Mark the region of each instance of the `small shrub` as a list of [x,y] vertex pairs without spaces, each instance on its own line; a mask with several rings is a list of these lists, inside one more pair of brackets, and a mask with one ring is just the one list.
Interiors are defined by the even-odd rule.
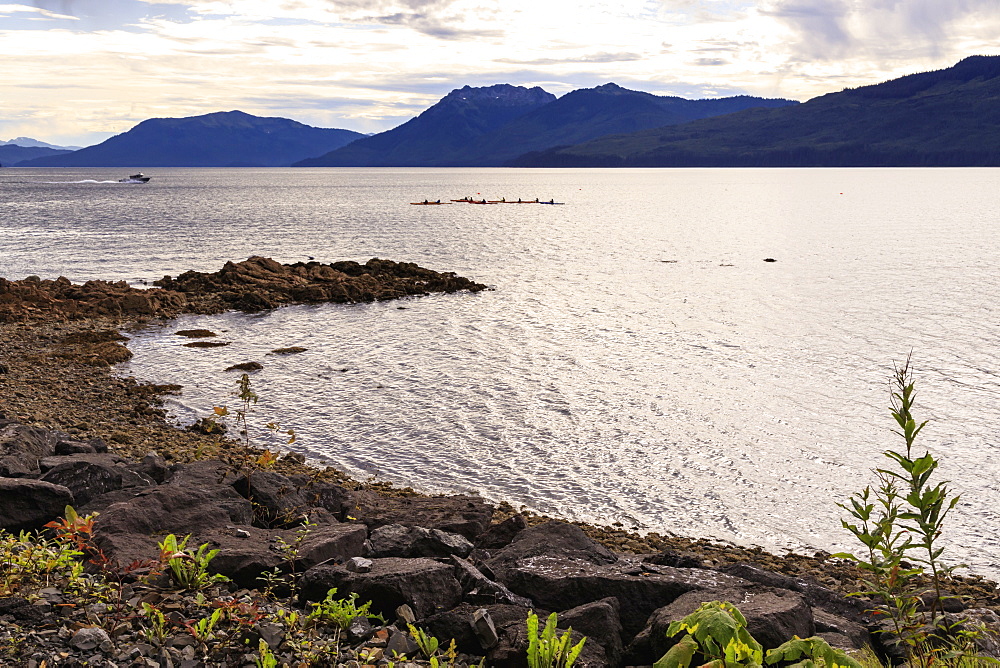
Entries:
[[890,392],[890,411],[899,429],[894,431],[905,442],[905,451],[888,450],[883,453],[894,467],[874,469],[879,484],[874,490],[869,486],[851,496],[850,505],[840,504],[855,521],[842,520],[842,525],[863,544],[866,554],[860,557],[845,552],[834,555],[855,562],[865,575],[863,582],[865,590],[853,595],[873,598],[878,605],[870,612],[891,622],[893,641],[906,647],[912,664],[924,668],[944,660],[953,660],[967,655],[968,631],[958,635],[945,621],[942,612],[944,599],[943,580],[958,567],[943,565],[940,558],[944,550],[939,544],[945,519],[961,498],[951,495],[946,482],[930,482],[940,462],[926,450],[922,456],[915,455],[914,444],[927,422],[917,423],[911,411],[916,396],[909,357],[904,365],[895,369]]

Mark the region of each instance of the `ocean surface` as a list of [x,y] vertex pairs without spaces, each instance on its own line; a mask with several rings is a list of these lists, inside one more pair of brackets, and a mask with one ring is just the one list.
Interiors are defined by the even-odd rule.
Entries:
[[[680,169],[644,170],[380,169],[158,169],[148,185],[116,184],[124,169],[2,169],[0,173],[0,276],[124,280],[137,285],[188,270],[215,271],[225,262],[262,254],[282,262],[388,258],[460,274],[490,285],[492,290],[372,304],[285,307],[269,313],[180,318],[140,332],[128,345],[136,356],[119,373],[185,387],[168,405],[178,423],[190,423],[223,403],[234,408],[237,373],[222,371],[235,362],[260,361],[252,385],[261,397],[250,420],[294,428],[299,438],[292,448],[322,463],[429,491],[470,492],[565,518],[758,545],[774,550],[856,550],[837,505],[873,480],[886,448],[901,446],[888,411],[891,368],[912,352],[917,384],[916,418],[930,420],[918,442],[942,459],[940,473],[963,498],[945,525],[946,560],[967,562],[975,573],[1000,578],[1000,434],[1000,169]],[[409,202],[464,197],[552,199],[565,205],[411,206]],[[204,350],[185,348],[177,329],[214,329],[231,346]],[[305,346],[305,353],[280,357],[269,350]]]

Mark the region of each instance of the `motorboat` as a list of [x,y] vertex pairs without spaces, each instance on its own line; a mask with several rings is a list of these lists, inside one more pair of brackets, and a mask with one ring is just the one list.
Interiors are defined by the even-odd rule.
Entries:
[[140,172],[129,176],[118,180],[119,183],[147,183],[150,181],[151,177],[146,176]]

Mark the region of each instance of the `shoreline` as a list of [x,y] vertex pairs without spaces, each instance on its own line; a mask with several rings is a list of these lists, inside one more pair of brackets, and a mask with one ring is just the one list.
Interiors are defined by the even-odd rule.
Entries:
[[[166,321],[184,313],[218,313],[235,307],[252,312],[298,303],[374,301],[427,292],[482,291],[487,287],[449,273],[440,274],[414,265],[374,259],[365,266],[352,262],[282,265],[262,257],[238,263],[229,262],[216,274],[189,272],[160,280],[152,290],[92,281],[77,287],[64,279],[9,281],[0,278],[0,417],[63,431],[78,439],[102,438],[114,452],[136,460],[155,449],[170,462],[188,462],[209,456],[232,457],[236,442],[196,433],[169,423],[161,406],[163,397],[181,388],[142,382],[113,374],[111,366],[132,356],[116,333],[134,331],[156,320]],[[622,528],[573,522],[593,538],[614,549],[639,554],[667,549],[704,554],[706,566],[746,561],[793,576],[825,572],[826,585],[842,590],[857,590],[857,572],[846,564],[830,562],[822,549],[812,556],[793,553],[773,554],[757,546],[746,547],[719,540],[650,533],[643,535]],[[330,466],[321,470],[321,477],[392,496],[429,496],[388,482],[361,482]],[[64,299],[47,303],[31,302],[19,314],[3,296],[6,283],[8,294],[50,284]],[[293,474],[314,473],[318,469],[292,457],[282,456],[276,471]],[[387,272],[397,268],[405,275],[418,277],[415,285],[401,287],[395,277],[386,280]],[[360,279],[361,291],[342,284],[335,268],[346,270],[350,278]],[[506,502],[497,504],[499,520],[520,513]],[[527,512],[530,523],[540,523],[552,518]],[[100,299],[88,299],[84,286],[91,286]],[[988,579],[973,575],[966,578],[988,584]]]
[[[106,445],[109,453],[133,462],[148,461],[153,451],[162,457],[165,466],[190,480],[204,481],[206,468],[218,465],[237,472],[248,456],[241,442],[219,434],[205,434],[168,423],[162,404],[163,398],[180,387],[137,382],[134,378],[114,375],[114,365],[132,356],[126,346],[128,333],[157,320],[176,316],[172,305],[162,313],[124,313],[120,305],[131,303],[132,288],[113,286],[116,303],[103,302],[103,309],[118,305],[118,314],[82,314],[80,304],[59,300],[40,310],[28,305],[16,319],[10,317],[12,300],[4,301],[4,283],[0,279],[0,427],[6,421],[58,431],[74,442]],[[830,598],[863,590],[859,571],[850,563],[821,551],[811,555],[794,554],[774,555],[759,547],[744,547],[719,541],[654,533],[642,535],[619,528],[564,521],[517,510],[506,503],[490,504],[474,496],[421,494],[408,487],[399,487],[387,482],[361,482],[332,467],[311,468],[302,456],[287,452],[279,455],[267,475],[302,479],[342,488],[357,499],[357,517],[350,517],[349,505],[342,506],[343,514],[320,525],[318,532],[351,533],[353,542],[364,538],[356,533],[367,524],[370,538],[375,536],[374,528],[392,521],[419,527],[441,526],[440,508],[461,503],[474,506],[490,528],[484,534],[479,528],[466,536],[477,545],[470,557],[477,567],[514,569],[506,574],[498,570],[499,579],[523,577],[510,574],[520,568],[502,561],[505,549],[518,553],[517,536],[533,535],[523,545],[542,537],[545,544],[569,540],[569,556],[584,548],[593,575],[576,575],[576,565],[562,573],[567,582],[583,577],[588,587],[599,581],[618,583],[608,595],[622,597],[631,585],[625,581],[639,574],[653,588],[659,580],[696,577],[739,583],[739,587],[762,587],[761,596],[777,588],[779,599],[804,596],[819,617],[833,610],[848,620],[857,613]],[[978,576],[959,576],[948,582],[952,594],[965,596],[966,609],[986,609],[1000,614],[1000,594],[997,584]],[[588,600],[555,604],[557,599],[543,600],[548,586],[561,587],[558,580],[551,585],[522,584],[514,599],[523,605],[525,596],[537,588],[543,598],[540,607],[562,612],[586,607]],[[328,560],[306,567],[305,577],[314,572],[321,583],[313,594],[321,599],[330,583],[343,576],[342,558],[331,566]],[[639,618],[634,610],[623,638],[631,637],[633,651],[648,656],[649,648],[643,645],[642,633],[636,634],[649,611],[643,608]],[[242,533],[265,546],[279,535],[292,536],[291,527],[260,528],[247,524]],[[225,303],[208,289],[208,299],[199,294],[164,297],[163,304],[194,303],[198,309]],[[107,546],[128,555],[149,557],[148,546],[141,547],[106,533]],[[109,500],[110,506],[98,506],[99,512],[107,511],[105,518],[98,517],[98,529],[105,519],[122,521],[122,504],[113,499],[138,497],[130,490],[126,495]],[[229,528],[201,533],[194,527],[199,542],[210,534],[219,546],[234,548]],[[417,617],[431,623],[444,623],[437,617],[472,612],[460,607],[427,616],[436,607],[431,604]],[[28,280],[27,289],[49,283],[57,290],[69,290],[64,283]],[[517,638],[516,624],[521,622],[505,621],[505,634]],[[720,586],[718,595],[706,588],[704,596],[735,595]],[[837,633],[838,624],[826,621],[824,631]],[[201,274],[194,283],[204,286],[213,283]],[[608,652],[621,652],[609,641],[602,644]],[[483,603],[474,592],[465,592],[466,599]],[[92,286],[107,298],[106,284]],[[503,606],[494,600],[493,614],[501,614]],[[389,519],[379,525],[378,513],[386,513]],[[264,453],[261,448],[252,448],[251,458]],[[580,541],[590,540],[594,546],[580,548]],[[601,565],[618,557],[620,565]],[[248,292],[258,290],[259,284],[249,283]],[[159,488],[175,487],[160,480]],[[469,654],[483,655],[484,646]],[[494,546],[488,542],[504,534]],[[173,528],[181,533],[193,527]],[[359,554],[357,544],[349,554]],[[237,299],[248,299],[231,290]],[[242,550],[236,538],[235,552]],[[655,626],[654,613],[648,623]],[[382,611],[389,615],[393,605]],[[541,557],[559,560],[563,556]],[[573,583],[568,591],[578,591]]]

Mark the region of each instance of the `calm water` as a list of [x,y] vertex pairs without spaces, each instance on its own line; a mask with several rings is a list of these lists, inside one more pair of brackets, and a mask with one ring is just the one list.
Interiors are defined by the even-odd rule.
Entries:
[[[964,496],[946,535],[954,559],[967,561],[980,573],[1000,578],[998,424],[1000,316],[1000,169],[572,170],[324,169],[159,170],[147,186],[101,183],[125,175],[115,170],[0,170],[0,275],[147,280],[192,269],[214,272],[227,260],[262,254],[282,261],[390,258],[453,271],[493,286],[494,291],[355,306],[288,307],[267,314],[188,317],[145,331],[129,344],[136,357],[122,371],[150,381],[181,383],[185,392],[170,408],[186,423],[233,399],[236,375],[222,369],[252,359],[265,364],[253,381],[262,398],[253,419],[295,427],[298,451],[364,476],[375,475],[431,491],[469,491],[565,517],[783,548],[854,549],[841,527],[837,503],[868,482],[884,448],[896,446],[886,406],[891,365],[912,350],[918,381],[918,417],[931,419],[922,439],[943,461],[942,472]],[[557,199],[565,206],[409,206],[408,201],[466,196]],[[214,350],[184,349],[174,331],[192,326],[213,329],[232,345]],[[304,345],[306,353],[281,358],[268,350]]]

